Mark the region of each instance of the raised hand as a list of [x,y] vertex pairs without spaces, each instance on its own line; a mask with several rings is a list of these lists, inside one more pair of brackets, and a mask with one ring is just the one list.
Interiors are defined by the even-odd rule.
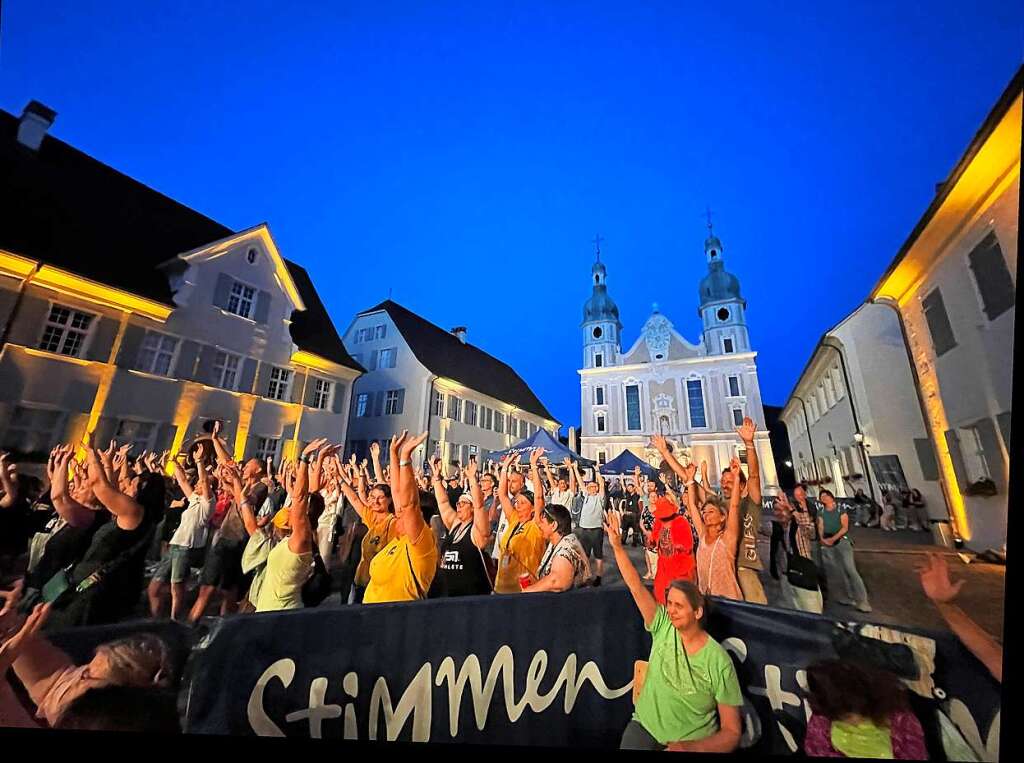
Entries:
[[736,430],[744,444],[749,445],[753,443],[754,435],[756,430],[755,425],[752,419],[748,417],[745,417],[741,426]]
[[35,636],[45,623],[49,615],[51,604],[47,603],[37,605],[26,619],[19,631],[0,646],[0,674],[5,673],[18,657],[25,646]]
[[543,449],[538,447],[533,449],[530,454],[529,459],[530,465],[532,469],[536,468],[541,455],[543,454]]
[[431,471],[433,479],[437,479],[441,476],[440,471],[440,464],[441,462],[440,457],[435,455],[430,459],[429,464]]
[[0,609],[0,618],[4,617],[14,609],[20,601],[24,587],[24,578],[18,578],[14,583],[12,589],[6,591],[0,590],[0,601],[3,601],[3,605]]
[[400,445],[400,461],[407,461],[415,449],[425,442],[428,436],[428,432],[425,431],[417,437],[411,439],[407,439]]
[[692,463],[687,464],[682,467],[684,480],[687,483],[694,480],[696,473],[697,469],[696,464]]
[[617,511],[611,510],[605,512],[603,526],[606,534],[613,549],[622,549],[621,523],[621,514]]
[[379,457],[380,451],[380,446],[378,442],[374,441],[370,445],[370,452],[372,457]]
[[302,454],[303,457],[307,457],[313,453],[319,450],[328,443],[327,438],[319,438],[311,442],[303,449]]
[[[737,457],[733,457],[730,462],[729,470],[734,479],[738,478],[741,470],[741,465],[739,460]],[[738,482],[734,482],[734,484],[738,485]]]
[[562,465],[568,469],[570,469],[572,464],[572,463],[571,459],[567,456],[563,459]]
[[662,456],[668,452],[668,444],[666,438],[661,435],[654,435],[651,439],[651,446],[655,448]]
[[478,469],[477,461],[475,456],[470,456],[468,465],[464,468],[467,476],[474,477],[476,476]]
[[927,558],[927,563],[917,568],[925,595],[931,600],[937,603],[947,603],[953,600],[959,593],[965,581],[961,579],[955,582],[951,581],[947,562],[936,554],[928,553]]

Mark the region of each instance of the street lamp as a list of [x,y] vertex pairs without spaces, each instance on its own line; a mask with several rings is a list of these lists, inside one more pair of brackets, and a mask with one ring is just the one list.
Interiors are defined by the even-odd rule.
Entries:
[[871,475],[871,466],[868,461],[866,450],[867,446],[865,442],[865,437],[862,432],[856,431],[853,436],[855,443],[859,447],[865,471],[865,476],[867,480],[869,488],[872,498],[874,498],[874,487]]
[[792,462],[793,461],[787,460],[783,462],[787,468],[792,468],[793,465]]

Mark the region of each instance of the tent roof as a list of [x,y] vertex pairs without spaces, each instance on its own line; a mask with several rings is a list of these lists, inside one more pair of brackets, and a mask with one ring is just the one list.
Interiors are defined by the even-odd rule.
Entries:
[[507,449],[489,453],[486,460],[499,460],[509,453],[518,452],[524,453],[537,447],[543,448],[545,454],[552,463],[559,463],[566,457],[586,465],[593,465],[592,461],[586,459],[571,451],[564,445],[553,438],[546,430],[538,429],[534,434]]
[[640,467],[642,473],[650,477],[658,477],[658,470],[646,463],[630,450],[625,450],[618,456],[601,467],[600,472],[605,475],[631,474],[636,467]]

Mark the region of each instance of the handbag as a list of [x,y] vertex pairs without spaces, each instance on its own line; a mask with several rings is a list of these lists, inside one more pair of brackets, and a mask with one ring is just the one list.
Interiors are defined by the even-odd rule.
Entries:
[[44,603],[48,603],[52,604],[60,599],[71,587],[71,574],[74,564],[70,564],[53,575],[43,586],[41,590],[41,599]]
[[817,568],[813,561],[798,554],[789,554],[786,575],[790,585],[806,590],[813,591],[818,591],[818,573]]

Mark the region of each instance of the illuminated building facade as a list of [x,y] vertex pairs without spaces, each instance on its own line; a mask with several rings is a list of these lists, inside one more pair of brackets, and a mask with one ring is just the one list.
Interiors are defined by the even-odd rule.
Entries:
[[282,257],[265,223],[237,233],[139,183],[47,134],[55,113],[33,101],[20,118],[0,111],[0,332],[0,447],[25,457],[42,457],[59,441],[81,441],[90,432],[101,445],[114,438],[135,443],[135,450],[175,451],[210,419],[220,419],[236,457],[293,455],[301,444],[322,436],[344,442],[352,384],[362,370],[346,352],[304,268]]
[[973,549],[1005,548],[1009,467],[1021,152],[1022,102],[1024,67],[1018,71],[890,265],[872,291],[871,300],[898,308],[913,363],[914,372],[950,515],[959,534]]

